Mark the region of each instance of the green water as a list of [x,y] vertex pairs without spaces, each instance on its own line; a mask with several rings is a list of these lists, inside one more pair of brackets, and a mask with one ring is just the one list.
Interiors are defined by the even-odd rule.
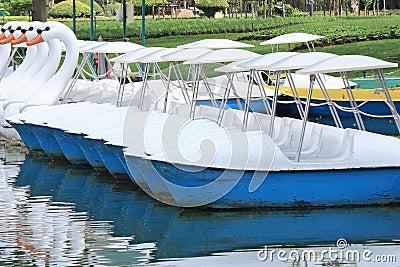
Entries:
[[[360,88],[364,89],[379,88],[381,87],[380,82],[373,78],[359,78],[350,80],[358,84]],[[391,88],[400,87],[400,77],[386,77],[385,80],[388,88]]]

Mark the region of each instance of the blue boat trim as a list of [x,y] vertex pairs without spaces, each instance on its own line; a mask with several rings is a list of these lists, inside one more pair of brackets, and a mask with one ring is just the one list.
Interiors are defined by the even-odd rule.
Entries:
[[[209,207],[218,208],[270,207],[277,208],[318,207],[359,206],[371,205],[400,204],[400,173],[398,168],[369,168],[367,169],[329,170],[319,171],[282,171],[265,173],[266,178],[260,187],[250,194],[248,188],[255,171],[229,171],[228,177],[236,180],[240,174],[240,180],[230,192],[218,200],[208,205]],[[171,164],[158,161],[151,161],[152,165],[159,174],[173,184],[188,187],[195,187],[211,183],[223,173],[228,171],[222,169],[208,168],[200,171],[188,172]],[[137,168],[148,175],[142,164],[146,159],[135,158]],[[157,189],[165,190],[164,194],[173,196],[173,192],[169,192],[166,187],[161,186]],[[153,177],[143,177],[147,181]]]

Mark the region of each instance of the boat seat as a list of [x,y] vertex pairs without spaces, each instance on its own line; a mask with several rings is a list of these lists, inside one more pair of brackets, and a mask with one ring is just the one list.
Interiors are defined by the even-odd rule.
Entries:
[[[282,150],[287,150],[285,151],[293,150],[293,144],[297,144],[300,137],[301,125],[301,121],[298,121],[291,119],[288,124],[287,123],[284,129],[283,128],[284,132],[282,134],[282,138],[277,142],[276,143],[278,147]],[[310,129],[308,126],[306,129],[306,136]],[[276,136],[278,135],[273,135]]]
[[316,161],[327,161],[331,162],[334,161],[339,162],[348,160],[351,156],[353,151],[354,137],[354,130],[350,129],[347,129],[343,131],[343,133],[335,136],[335,140],[323,140],[327,142],[322,142],[320,151],[316,151],[315,153],[306,154],[301,156],[300,161],[307,161],[307,162],[311,161],[315,162]]
[[[318,150],[321,145],[322,133],[322,129],[321,125],[311,123],[307,125],[305,133],[304,138],[302,149],[302,154],[312,153]],[[282,152],[288,156],[289,158],[294,156],[297,152],[298,147],[300,139],[300,135],[297,131],[292,133],[291,138],[284,143],[279,146]]]
[[274,135],[274,139],[275,143],[279,146],[285,143],[288,138],[289,138],[291,126],[293,124],[293,120],[285,117],[286,118],[281,119],[281,121],[280,126],[278,130]]
[[169,110],[168,113],[172,115],[182,115],[189,116],[190,112],[190,104],[181,104],[183,105],[178,105],[175,107]]

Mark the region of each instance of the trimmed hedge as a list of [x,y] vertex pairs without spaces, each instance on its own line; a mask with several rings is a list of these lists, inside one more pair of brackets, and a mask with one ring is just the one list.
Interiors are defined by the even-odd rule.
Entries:
[[[93,1],[94,13],[96,15],[104,15],[104,11],[102,7],[95,1]],[[78,0],[81,2],[85,4],[90,7],[90,0]]]
[[[52,8],[51,8],[48,15],[54,18],[71,18],[72,16],[72,0],[67,0],[61,2],[57,4]],[[78,17],[86,17],[90,16],[90,0],[79,0],[81,1],[76,1],[76,5],[75,16]],[[96,2],[93,2],[94,10],[95,15],[104,15],[103,10],[101,6]]]
[[196,1],[196,7],[197,7],[202,10],[203,10],[207,17],[213,17],[216,12],[228,7],[229,6],[226,0],[200,0]]

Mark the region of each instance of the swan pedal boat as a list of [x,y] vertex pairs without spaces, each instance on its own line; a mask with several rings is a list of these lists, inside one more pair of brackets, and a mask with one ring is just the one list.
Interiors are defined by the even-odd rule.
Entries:
[[[373,74],[374,78],[359,78],[353,79],[349,82],[353,88],[352,92],[361,115],[366,130],[377,133],[388,135],[400,135],[395,122],[390,116],[390,110],[383,95],[381,85],[375,72]],[[294,96],[290,87],[290,83],[288,79],[284,79],[279,91],[280,93],[279,101],[289,103],[278,107],[278,114],[283,117],[288,116],[300,118],[301,116],[295,103],[296,97],[304,103],[306,101],[309,84],[309,76],[291,73],[291,77],[297,88],[298,95]],[[351,100],[342,84],[338,83],[333,79],[331,85],[327,88],[334,104],[338,109],[337,111],[342,118],[342,122],[345,127],[353,128],[357,128],[357,124],[352,113],[349,109],[351,106]],[[288,45],[290,51],[290,45],[297,43],[305,44],[308,48],[309,52],[315,52],[314,41],[323,38],[324,36],[310,34],[299,32],[284,34],[260,43],[260,45],[271,45],[272,51],[279,51],[279,45]],[[334,121],[330,115],[330,111],[326,103],[323,92],[318,88],[314,89],[312,95],[312,100],[309,112],[309,120],[316,122],[331,125],[335,125]],[[386,77],[385,79],[391,96],[397,109],[400,108],[400,77]],[[324,75],[324,83],[331,77]],[[273,72],[277,69],[271,68],[270,71]],[[339,77],[339,81],[343,78]]]
[[[363,131],[318,124],[307,121],[309,102],[303,120],[275,117],[276,101],[272,107],[271,114],[249,113],[251,91],[247,97],[245,111],[213,107],[201,105],[197,106],[192,103],[172,106],[165,112],[158,110],[145,111],[140,108],[121,108],[113,106],[94,108],[97,104],[89,104],[95,111],[89,116],[73,117],[77,121],[72,128],[68,122],[49,125],[37,117],[41,128],[57,128],[55,135],[64,135],[51,143],[58,144],[63,154],[82,157],[94,157],[86,161],[94,163],[101,159],[108,170],[124,172],[148,194],[158,200],[171,205],[186,207],[203,206],[222,208],[276,207],[374,205],[400,203],[400,154],[400,140]],[[35,123],[20,118],[29,114],[28,110],[8,120],[23,136],[21,129]],[[77,115],[85,103],[54,106],[54,111],[64,113],[75,104]],[[316,64],[307,72],[307,67],[301,71],[313,75],[327,71]],[[99,128],[90,129],[103,118],[95,119],[99,115],[110,115]],[[242,63],[253,76],[255,68],[250,60]],[[78,145],[65,154],[62,143],[68,147],[72,139]],[[52,107],[42,107],[41,113],[48,114]],[[378,65],[373,67],[382,68],[393,64]],[[112,122],[114,116],[125,119]],[[274,100],[279,88],[278,84],[275,88]],[[106,163],[110,158],[113,166]],[[95,120],[93,124],[88,123],[91,119]],[[39,138],[42,134],[32,135]],[[228,101],[226,96],[221,101]],[[85,146],[93,146],[88,150]],[[368,65],[359,68],[372,67]],[[109,123],[112,127],[107,129]]]
[[[174,115],[150,114],[143,122],[143,131],[137,132],[125,131],[124,138],[136,143],[123,150],[132,178],[143,190],[154,198],[167,204],[185,207],[204,206],[218,208],[235,208],[258,207],[290,208],[302,206],[318,207],[391,204],[400,202],[400,151],[400,139],[359,130],[335,127],[307,122],[308,113],[313,87],[310,86],[303,120],[276,117],[274,113],[268,114],[248,113],[248,106],[246,111],[235,111],[228,109],[221,120],[219,109],[201,106],[197,108],[197,117],[175,123],[177,114],[189,114],[183,105]],[[318,74],[333,72],[345,72],[360,69],[377,69],[381,74],[383,68],[398,67],[394,64],[369,57],[356,56],[330,56],[317,63],[303,67],[298,73],[314,77]],[[391,104],[393,118],[398,121],[399,117],[385,86],[383,86],[387,100]],[[253,70],[257,59],[241,64]],[[294,65],[286,65],[280,62],[280,70],[296,69]],[[160,116],[164,116],[164,122],[160,130]],[[339,67],[342,61],[346,62],[346,67]]]

